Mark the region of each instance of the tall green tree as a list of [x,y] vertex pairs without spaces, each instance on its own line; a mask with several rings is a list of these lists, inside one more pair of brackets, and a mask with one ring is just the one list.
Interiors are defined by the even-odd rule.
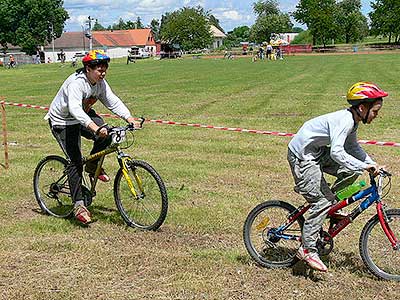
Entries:
[[369,15],[371,22],[371,32],[376,35],[383,35],[388,37],[390,44],[392,41],[392,37],[398,44],[400,33],[400,17],[399,19],[400,11],[400,0],[377,0],[371,3],[372,10]]
[[69,18],[67,11],[63,7],[63,0],[0,0],[0,43],[3,48],[7,50],[7,44],[12,44],[16,46],[20,46],[25,53],[32,54],[36,52],[37,47],[51,42],[53,38],[60,37],[63,31],[65,21]]
[[338,26],[336,21],[338,12],[336,2],[335,0],[300,0],[296,7],[296,11],[292,13],[296,21],[302,24],[306,24],[310,32],[313,37],[313,44],[317,44],[317,41],[323,44],[324,48],[329,41],[336,38],[338,33]]
[[207,48],[212,42],[212,35],[210,31],[209,15],[202,7],[198,6],[196,7],[183,7],[183,8],[166,15],[162,17],[162,23],[160,26],[160,31],[161,39],[170,43],[175,43],[180,45],[181,49],[188,51],[195,49]]
[[356,42],[361,40],[368,35],[368,26],[367,19],[361,12],[361,0],[343,0],[338,3],[337,23],[341,34],[344,38],[345,43]]
[[260,42],[269,41],[272,33],[282,33],[287,32],[291,30],[293,26],[288,13],[282,13],[279,9],[278,2],[275,0],[269,0],[263,1],[259,0],[259,1],[253,4],[253,10],[257,16],[256,22],[251,28],[250,33],[250,37],[252,41]]
[[150,25],[150,27],[154,35],[155,40],[157,41],[159,40],[160,32],[160,23],[158,19],[152,19]]

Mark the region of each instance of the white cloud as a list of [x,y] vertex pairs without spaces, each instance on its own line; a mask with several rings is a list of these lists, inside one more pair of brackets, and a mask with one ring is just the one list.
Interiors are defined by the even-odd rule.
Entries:
[[243,19],[243,16],[238,13],[238,12],[234,10],[230,10],[222,13],[222,18],[232,20],[238,21]]

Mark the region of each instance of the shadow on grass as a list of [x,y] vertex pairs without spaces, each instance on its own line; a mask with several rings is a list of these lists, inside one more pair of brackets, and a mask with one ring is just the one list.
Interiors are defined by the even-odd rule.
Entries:
[[[117,209],[113,208],[106,207],[98,205],[92,205],[88,207],[88,208],[92,215],[92,223],[99,221],[101,221],[105,223],[121,225],[126,225],[122,218]],[[78,221],[72,216],[64,218],[71,223],[85,228],[89,227],[91,225],[85,225]],[[47,213],[43,212],[40,208],[35,208],[31,210],[35,213],[42,215],[51,217]]]

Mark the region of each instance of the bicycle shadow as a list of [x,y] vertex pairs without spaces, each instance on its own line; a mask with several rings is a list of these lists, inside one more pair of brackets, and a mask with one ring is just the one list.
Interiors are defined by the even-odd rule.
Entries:
[[89,207],[89,211],[90,209],[92,215],[93,223],[100,221],[106,223],[120,225],[126,225],[126,224],[122,218],[118,210],[114,208],[107,207],[100,205],[92,205]]
[[[65,220],[75,225],[86,228],[90,226],[90,225],[99,221],[106,223],[120,225],[126,225],[122,218],[117,209],[107,207],[100,205],[92,205],[88,207],[88,208],[92,215],[92,223],[85,225],[78,221],[72,216],[64,218]],[[37,214],[49,216],[39,208],[35,208],[31,210]]]
[[[369,273],[367,269],[362,263],[361,259],[357,253],[352,252],[340,251],[336,251],[334,255],[321,257],[324,263],[328,266],[328,270],[334,270],[340,272],[340,269],[344,269],[353,274],[356,274],[360,277],[365,277],[373,279],[374,277]],[[321,281],[324,279],[316,275],[321,273],[312,269],[303,261],[298,261],[292,268],[292,273],[294,276],[303,277],[306,279],[309,279],[315,282]]]

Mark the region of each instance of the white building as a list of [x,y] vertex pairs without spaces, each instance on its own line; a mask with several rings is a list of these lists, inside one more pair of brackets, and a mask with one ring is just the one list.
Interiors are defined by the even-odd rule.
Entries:
[[227,37],[226,36],[223,32],[213,25],[211,25],[210,30],[213,36],[213,44],[210,45],[210,49],[215,49],[221,47],[223,44],[223,39]]

